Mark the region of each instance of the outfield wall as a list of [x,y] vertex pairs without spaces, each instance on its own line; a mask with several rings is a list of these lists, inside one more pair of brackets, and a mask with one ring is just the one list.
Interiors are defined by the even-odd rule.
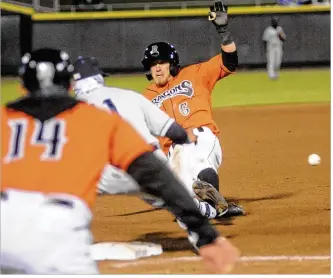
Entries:
[[1,16],[1,68],[2,72],[8,71],[8,67],[12,67],[18,64],[20,57],[20,33],[19,29],[20,25],[20,15],[9,15],[7,16]]
[[[100,62],[102,67],[116,71],[128,71],[141,69],[141,61],[144,48],[153,41],[169,41],[175,45],[180,55],[182,65],[187,65],[205,60],[219,52],[219,38],[214,28],[201,10],[200,13],[186,14],[178,14],[179,17],[165,16],[157,14],[150,16],[142,11],[143,19],[133,13],[125,18],[124,14],[106,12],[104,18],[102,13],[94,13],[68,14],[68,18],[62,14],[37,14],[32,15],[33,23],[32,48],[55,47],[65,49],[73,58],[82,55],[95,56]],[[330,12],[326,10],[298,12],[287,13],[279,11],[280,24],[284,28],[288,39],[284,46],[284,53],[283,64],[288,65],[317,64],[329,64],[330,58]],[[252,14],[232,12],[230,16],[230,28],[238,47],[240,65],[247,66],[265,66],[265,53],[261,38],[263,31],[269,24],[274,10],[270,11]],[[19,62],[17,55],[20,45],[5,42],[1,54],[12,51],[13,55],[2,55],[2,65],[12,65]],[[2,25],[2,35],[5,40],[16,34],[13,29]]]

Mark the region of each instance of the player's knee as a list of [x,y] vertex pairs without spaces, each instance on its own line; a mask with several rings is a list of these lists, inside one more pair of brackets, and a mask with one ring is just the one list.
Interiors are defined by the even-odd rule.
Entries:
[[207,168],[202,170],[201,170],[199,174],[198,175],[198,179],[202,181],[204,181],[211,184],[212,185],[218,190],[219,190],[219,179],[218,175],[214,169],[212,168]]

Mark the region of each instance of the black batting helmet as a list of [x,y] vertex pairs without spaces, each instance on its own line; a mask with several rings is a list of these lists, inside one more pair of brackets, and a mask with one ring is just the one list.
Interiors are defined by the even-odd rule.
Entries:
[[25,54],[21,59],[21,65],[19,69],[19,74],[22,80],[24,86],[28,91],[31,96],[47,96],[68,93],[72,73],[74,68],[70,61],[69,56],[65,51],[49,48],[42,48]]
[[105,73],[100,69],[100,68],[98,60],[94,57],[85,57],[79,56],[77,60],[73,63],[74,69],[73,73],[73,77],[74,81],[82,80],[83,79],[96,75],[100,74],[104,77],[110,75]]
[[174,46],[168,43],[164,42],[157,42],[151,44],[146,48],[144,53],[144,57],[142,61],[143,66],[146,73],[146,76],[148,80],[152,80],[152,77],[150,69],[154,62],[159,61],[166,61],[170,63],[170,74],[175,77],[178,73],[180,68],[179,61],[179,56]]

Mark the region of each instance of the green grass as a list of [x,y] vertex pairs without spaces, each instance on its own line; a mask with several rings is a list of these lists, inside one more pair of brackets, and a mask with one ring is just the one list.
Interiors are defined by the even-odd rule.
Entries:
[[[317,70],[286,70],[282,71],[278,80],[272,81],[268,79],[267,74],[263,71],[254,71],[240,72],[217,83],[213,93],[213,103],[214,107],[273,104],[294,103],[325,102],[330,102],[330,69],[319,69]],[[106,83],[111,86],[132,89],[141,92],[148,84],[148,82],[143,74],[141,75],[114,75],[106,79]],[[15,78],[1,78],[1,100],[2,104],[14,99],[19,96],[19,81]]]
[[328,70],[296,70],[282,71],[278,80],[270,80],[267,76],[265,72],[244,72],[233,75],[218,83],[215,88],[213,98],[213,105],[217,107],[227,106],[242,105],[274,104],[295,103],[322,102],[330,102],[330,71]]

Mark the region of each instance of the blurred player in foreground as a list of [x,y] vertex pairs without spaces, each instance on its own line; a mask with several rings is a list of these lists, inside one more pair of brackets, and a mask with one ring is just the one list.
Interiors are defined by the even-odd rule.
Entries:
[[202,257],[209,271],[225,273],[231,271],[239,255],[238,250],[226,239],[219,234],[200,213],[188,193],[175,177],[153,153],[151,148],[135,130],[115,113],[103,111],[69,96],[70,79],[73,69],[67,53],[52,49],[39,49],[23,56],[20,75],[28,95],[2,107],[1,130],[2,134],[1,219],[1,273],[60,274],[98,274],[98,269],[89,252],[92,239],[90,228],[92,217],[91,209],[95,201],[97,182],[106,163],[111,163],[127,172],[139,185],[142,191],[163,199],[168,209],[188,227],[190,241]]
[[[140,94],[136,92],[119,88],[105,86],[103,75],[105,75],[98,66],[98,61],[94,58],[86,58],[80,57],[74,64],[74,72],[73,76],[74,82],[73,86],[76,97],[81,100],[105,109],[119,113],[120,116],[131,124],[134,129],[145,139],[147,143],[152,145],[155,149],[154,153],[165,163],[168,161],[166,156],[159,147],[159,142],[156,136],[165,137],[169,138],[173,143],[180,144],[186,144],[191,143],[185,130],[164,112],[159,109],[148,100]],[[139,191],[139,186],[128,174],[112,165],[106,165],[98,185],[98,189],[100,193],[106,192],[115,194],[136,193]],[[195,198],[194,200],[203,216],[205,216],[210,219],[216,217],[216,210],[206,202],[200,201]],[[162,201],[146,194],[140,195],[143,199],[155,207],[163,207]]]
[[144,95],[154,104],[173,118],[184,128],[198,137],[196,145],[182,145],[174,144],[166,138],[160,138],[161,145],[164,151],[169,157],[171,166],[186,185],[190,193],[198,198],[211,204],[216,210],[216,217],[241,215],[245,213],[241,207],[234,204],[228,204],[219,192],[219,182],[218,169],[222,162],[222,150],[217,136],[219,132],[217,125],[213,119],[211,95],[216,82],[234,72],[238,64],[238,58],[235,44],[228,29],[228,23],[227,6],[221,1],[217,1],[210,8],[209,19],[215,26],[221,40],[221,54],[217,55],[205,62],[193,65],[180,69],[178,53],[173,45],[165,42],[159,42],[151,44],[146,48],[142,62],[145,70],[147,79],[154,81],[144,90]]
[[264,32],[262,38],[265,44],[266,55],[267,63],[267,72],[270,79],[277,79],[281,64],[282,60],[283,52],[283,44],[286,39],[286,36],[281,26],[278,25],[278,18],[274,16],[271,20],[271,26],[267,27]]

